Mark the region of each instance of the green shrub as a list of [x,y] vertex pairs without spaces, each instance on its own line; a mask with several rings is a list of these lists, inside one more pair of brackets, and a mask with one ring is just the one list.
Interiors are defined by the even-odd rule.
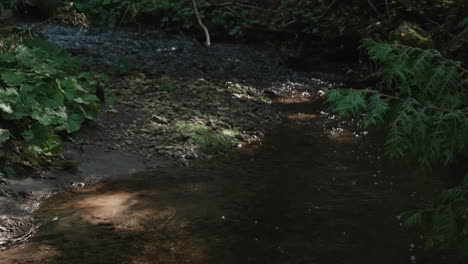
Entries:
[[12,137],[25,142],[23,149],[23,155],[30,160],[35,160],[43,156],[53,155],[60,148],[60,134],[69,134],[78,131],[86,120],[95,120],[98,99],[94,94],[94,88],[81,81],[76,74],[79,67],[79,61],[66,55],[64,51],[41,39],[37,38],[26,40],[0,55],[0,119],[9,123],[8,128],[4,127],[0,131],[0,144],[5,142]]

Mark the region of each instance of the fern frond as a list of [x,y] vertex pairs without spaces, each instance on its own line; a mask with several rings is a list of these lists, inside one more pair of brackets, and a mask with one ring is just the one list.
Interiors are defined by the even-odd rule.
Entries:
[[369,102],[368,107],[370,111],[366,114],[365,118],[363,123],[366,128],[374,125],[374,126],[378,124],[379,123],[383,123],[384,121],[385,114],[390,110],[390,106],[389,99],[382,99],[380,94],[378,93],[373,93],[369,98]]
[[409,145],[403,132],[397,122],[393,122],[388,132],[387,137],[385,144],[386,148],[386,152],[389,157],[398,159],[404,157],[408,149]]
[[340,117],[345,117],[350,114],[355,115],[362,110],[366,110],[367,106],[365,99],[364,93],[354,92],[350,90],[346,90],[340,91],[335,90],[328,93],[328,97],[326,101],[327,102],[332,104],[332,110],[340,115]]
[[409,216],[405,218],[404,224],[406,225],[404,226],[410,227],[417,226],[421,224],[423,220],[423,213],[419,211],[415,211],[410,213],[409,212]]
[[401,158],[409,154],[417,158],[422,167],[429,168],[436,162],[447,164],[451,163],[462,157],[468,157],[468,96],[467,81],[461,78],[466,71],[461,68],[461,63],[444,59],[437,50],[424,50],[410,47],[395,43],[388,43],[378,42],[371,39],[364,39],[363,45],[368,51],[370,57],[377,62],[380,68],[379,73],[390,94],[382,94],[376,91],[358,91],[346,90],[330,92],[327,102],[331,104],[333,110],[344,116],[351,114],[365,113],[363,122],[365,127],[373,125],[389,124],[385,144],[387,154],[393,158]]

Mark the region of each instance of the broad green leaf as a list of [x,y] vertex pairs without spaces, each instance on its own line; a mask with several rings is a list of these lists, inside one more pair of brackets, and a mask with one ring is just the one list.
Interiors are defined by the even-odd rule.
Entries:
[[68,133],[73,133],[77,131],[81,128],[81,126],[85,119],[83,115],[77,114],[71,114],[67,121],[67,129]]
[[13,111],[10,105],[5,103],[0,103],[0,111],[1,111],[5,112],[9,114],[13,113]]
[[24,139],[28,142],[30,142],[34,139],[34,135],[32,131],[30,130],[25,130],[27,131],[23,131],[21,134]]
[[7,177],[11,178],[16,176],[16,171],[11,167],[7,167],[2,171],[4,171]]
[[7,141],[11,136],[11,135],[10,131],[6,129],[1,129],[0,127],[0,144],[1,144]]
[[0,89],[0,111],[2,111],[8,114],[12,114],[13,113],[13,109],[12,105],[16,103],[19,98],[19,95],[15,88]]
[[16,58],[14,54],[10,53],[6,53],[8,54],[2,54],[0,57],[0,62],[7,63],[12,63],[16,62]]
[[2,77],[3,82],[10,86],[16,86],[21,84],[26,80],[26,76],[24,73],[20,72],[5,72],[1,74],[1,79]]
[[240,32],[242,28],[240,27],[242,26],[237,26],[233,28],[229,33],[229,35],[233,36]]
[[31,117],[36,120],[41,124],[45,126],[54,125],[59,125],[63,124],[67,121],[68,117],[65,106],[60,108],[56,110],[54,110],[47,108],[41,110],[43,111],[35,110],[32,112]]
[[23,93],[29,93],[35,90],[36,86],[26,84],[22,84],[20,88],[20,91]]

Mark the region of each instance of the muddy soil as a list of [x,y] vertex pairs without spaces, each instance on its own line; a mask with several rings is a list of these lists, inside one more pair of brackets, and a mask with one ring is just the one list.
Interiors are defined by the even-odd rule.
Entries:
[[[137,66],[155,72],[195,78],[211,78],[220,81],[234,81],[263,89],[273,100],[272,113],[284,113],[281,124],[268,130],[264,139],[236,150],[227,156],[195,161],[188,167],[172,166],[157,158],[150,160],[108,147],[116,144],[115,134],[125,130],[97,129],[86,146],[70,147],[65,154],[79,163],[79,174],[46,177],[19,181],[17,194],[25,193],[23,197],[16,198],[10,207],[0,207],[7,213],[17,210],[18,221],[11,222],[11,227],[31,236],[30,242],[12,245],[8,250],[0,252],[0,263],[264,263],[321,263],[325,264],[356,263],[456,263],[423,253],[418,235],[402,229],[400,213],[419,206],[432,198],[440,184],[421,175],[414,170],[386,160],[382,154],[380,137],[362,130],[356,120],[340,121],[322,108],[323,91],[333,85],[319,79],[330,74],[313,74],[295,73],[287,69],[279,59],[266,51],[232,45],[221,45],[211,50],[199,48],[196,43],[184,39],[175,43],[161,39],[160,50],[154,48],[155,39],[147,39],[148,35],[129,37],[120,33],[100,33],[103,39],[96,33],[50,29],[50,36],[71,53],[80,54],[86,63],[115,64],[122,55],[134,57]],[[118,109],[119,114],[105,120],[109,122],[131,123],[138,111]],[[48,198],[41,206],[38,199],[64,189],[65,185],[69,190]],[[153,55],[152,59],[128,51],[141,49]],[[27,181],[33,181],[36,189],[23,187]],[[290,85],[292,81],[303,82],[299,85]],[[32,219],[30,213],[39,207]],[[102,179],[93,183],[90,178]],[[105,59],[98,63],[92,59]],[[32,208],[26,206],[34,200]]]

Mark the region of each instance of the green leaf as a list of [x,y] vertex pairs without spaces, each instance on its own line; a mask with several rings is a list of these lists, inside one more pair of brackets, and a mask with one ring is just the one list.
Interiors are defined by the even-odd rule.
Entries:
[[201,117],[205,116],[198,110],[195,109],[191,111],[196,115],[200,117]]
[[1,144],[7,141],[11,136],[11,135],[10,131],[6,129],[1,129],[0,127],[0,144]]
[[16,171],[11,167],[7,167],[2,171],[4,171],[7,177],[11,178],[16,176]]
[[13,113],[12,105],[17,102],[18,98],[19,100],[19,95],[15,88],[11,88],[1,89],[0,87],[0,110],[4,112],[9,114]]
[[242,29],[241,26],[237,25],[239,26],[234,27],[229,33],[229,35],[233,36],[239,33],[241,30]]
[[404,224],[409,227],[411,227],[416,226],[421,224],[423,219],[423,216],[421,212],[415,211],[417,212],[412,212],[405,220]]
[[64,124],[67,120],[68,119],[68,115],[66,111],[66,107],[60,107],[59,109],[55,110],[53,110],[49,108],[45,108],[40,110],[36,110],[32,112],[31,117],[36,120],[41,124],[45,126],[54,125],[60,125]]
[[2,56],[0,56],[0,62],[5,63],[12,63],[16,62],[16,58],[14,54],[10,53],[6,53],[8,54],[2,54]]
[[20,91],[23,93],[29,93],[34,91],[36,87],[36,86],[26,84],[22,84],[20,88]]
[[26,76],[24,73],[20,72],[5,72],[1,74],[1,79],[2,77],[3,82],[10,86],[16,86],[21,84],[26,80]]
[[463,28],[464,27],[467,25],[468,25],[468,17],[466,17],[460,21],[459,26]]
[[77,114],[76,113],[71,115],[70,116],[67,121],[67,131],[68,133],[72,133],[78,131],[81,127],[81,126],[85,119],[83,115]]
[[13,110],[9,104],[1,103],[0,104],[0,110],[9,114],[13,113]]

